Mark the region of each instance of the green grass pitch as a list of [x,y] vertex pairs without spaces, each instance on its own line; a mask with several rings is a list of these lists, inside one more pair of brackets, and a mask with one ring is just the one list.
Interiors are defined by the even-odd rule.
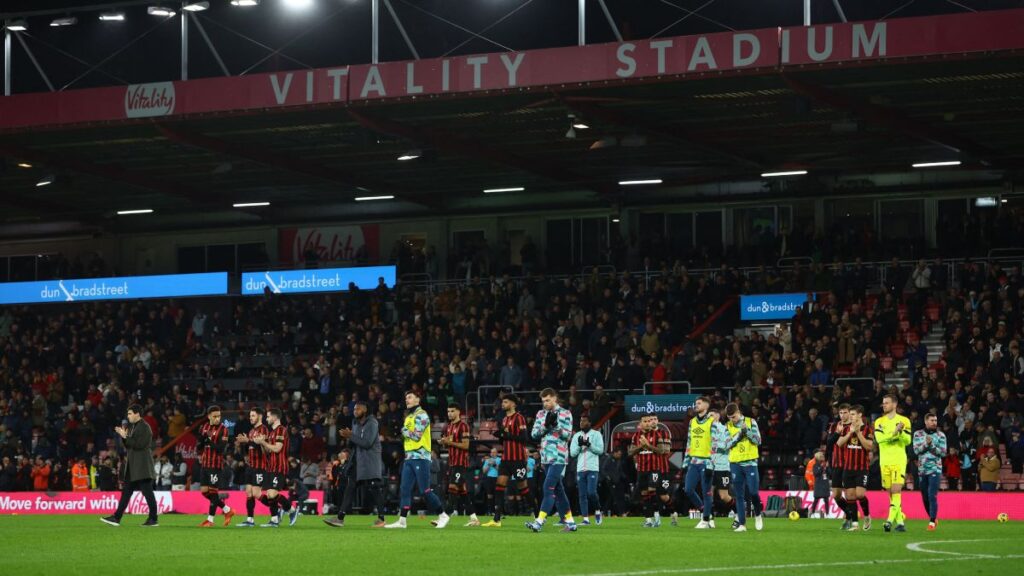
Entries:
[[446,530],[432,529],[427,519],[411,517],[408,530],[371,529],[369,517],[351,516],[342,530],[324,526],[320,517],[302,516],[296,526],[273,529],[222,527],[199,529],[200,516],[161,515],[159,528],[142,528],[143,516],[128,516],[120,528],[103,525],[97,516],[0,516],[0,573],[20,576],[39,575],[138,573],[149,576],[192,574],[230,575],[275,574],[387,574],[463,576],[472,574],[532,576],[599,575],[634,576],[744,572],[750,574],[834,574],[846,572],[903,576],[946,574],[1019,574],[1024,560],[1024,522],[940,521],[938,532],[926,532],[924,522],[909,522],[907,534],[884,533],[878,520],[870,532],[842,533],[839,521],[767,519],[765,530],[736,534],[725,528],[729,521],[720,518],[716,530],[696,531],[689,519],[674,528],[642,529],[638,518],[610,519],[601,526],[582,527],[570,535],[549,524],[540,535],[526,530],[523,518],[508,518],[501,529],[464,528],[457,517]]

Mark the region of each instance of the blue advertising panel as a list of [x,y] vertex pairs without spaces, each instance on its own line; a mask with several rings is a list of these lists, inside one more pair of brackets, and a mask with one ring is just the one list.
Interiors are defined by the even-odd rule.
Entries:
[[813,294],[803,293],[787,293],[780,294],[744,295],[740,297],[740,320],[745,321],[772,320],[789,320],[795,315],[796,309],[802,307],[805,303],[814,299]]
[[647,414],[653,414],[666,419],[681,419],[686,417],[687,411],[693,407],[699,395],[695,394],[667,394],[663,395],[625,395],[625,404],[627,415],[630,420],[637,419]]
[[0,284],[0,304],[16,304],[118,300],[148,298],[226,295],[228,291],[228,278],[226,272],[210,273],[80,279],[6,283]]
[[273,271],[242,273],[242,295],[262,295],[267,287],[273,293],[277,294],[348,291],[350,283],[354,283],[358,288],[369,290],[377,287],[379,278],[383,278],[387,287],[394,287],[396,280],[396,266],[376,266],[370,267]]

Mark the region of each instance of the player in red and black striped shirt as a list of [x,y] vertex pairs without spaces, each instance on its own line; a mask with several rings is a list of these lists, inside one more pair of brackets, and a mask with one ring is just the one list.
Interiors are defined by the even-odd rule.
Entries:
[[646,415],[641,418],[640,426],[633,436],[632,445],[636,447],[631,453],[634,457],[634,463],[638,473],[669,473],[669,452],[655,450],[660,445],[670,445],[671,442],[666,431],[658,428],[657,416]]
[[261,525],[261,527],[279,527],[282,511],[287,510],[290,506],[287,498],[279,492],[285,488],[285,478],[288,471],[288,437],[287,428],[281,422],[282,413],[279,409],[273,408],[267,411],[267,421],[270,429],[265,436],[258,436],[254,440],[263,449],[266,471],[263,485],[264,493],[260,501],[269,507],[271,517],[268,523]]
[[864,417],[864,408],[858,404],[849,408],[850,423],[842,430],[842,434],[836,442],[836,446],[844,472],[843,476],[844,498],[848,505],[846,509],[848,524],[844,524],[847,530],[857,530],[857,503],[859,502],[864,513],[864,530],[870,530],[871,522],[866,491],[868,482],[869,454],[874,448],[873,430]]
[[238,526],[243,527],[255,527],[254,518],[256,500],[261,496],[261,488],[264,480],[265,472],[264,451],[253,439],[267,435],[268,429],[263,423],[263,409],[254,406],[249,412],[250,431],[246,434],[237,434],[235,442],[236,448],[243,452],[246,466],[244,485],[243,489],[246,495],[247,520]]
[[450,405],[447,410],[448,422],[443,435],[439,440],[440,444],[448,448],[448,498],[446,513],[450,516],[461,507],[464,514],[470,514],[470,519],[467,526],[476,526],[480,524],[472,507],[468,492],[467,474],[469,463],[470,432],[468,424],[462,420],[460,407],[456,405]]
[[[641,417],[641,421],[628,449],[628,454],[633,457],[638,476],[639,492],[647,518],[651,518],[660,507],[669,513],[668,508],[670,497],[669,458],[671,450],[671,441],[667,431],[659,428],[657,415],[649,414]],[[661,506],[657,505],[656,500],[661,500]]]
[[200,476],[201,494],[210,501],[208,517],[200,526],[205,527],[211,527],[218,508],[223,508],[225,517],[224,525],[228,526],[234,514],[230,507],[226,504],[226,497],[219,497],[219,488],[224,462],[224,453],[229,443],[229,429],[221,422],[221,410],[219,406],[210,406],[207,411],[207,422],[200,427],[197,442],[197,450],[201,451],[200,456],[201,472]]
[[829,478],[832,490],[832,495],[840,509],[846,511],[847,505],[844,496],[843,484],[844,480],[844,472],[837,443],[839,438],[843,436],[850,421],[849,404],[843,403],[838,406],[838,420],[829,424],[828,433],[826,439],[826,457],[829,463]]
[[505,394],[502,399],[502,407],[504,414],[495,435],[503,441],[503,452],[494,493],[494,502],[495,510],[493,520],[481,525],[487,527],[500,527],[505,504],[506,487],[510,477],[516,481],[520,496],[528,501],[533,501],[530,497],[529,485],[527,479],[527,443],[529,439],[529,432],[525,418],[517,411],[519,400],[514,394]]

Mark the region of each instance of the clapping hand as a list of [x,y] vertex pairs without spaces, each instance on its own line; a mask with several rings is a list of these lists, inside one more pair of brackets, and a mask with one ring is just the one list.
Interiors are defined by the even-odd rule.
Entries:
[[122,426],[117,426],[119,427],[115,427],[115,432],[123,439],[127,438],[128,433],[126,428]]
[[902,432],[904,427],[902,422],[898,422],[895,427],[895,429],[896,433],[900,433]]
[[546,416],[545,421],[545,427],[550,429],[556,427],[558,422],[558,417],[557,413],[553,411],[549,411]]
[[925,438],[926,445],[930,446],[932,443],[932,438],[930,435],[926,435]]
[[348,428],[342,428],[339,432],[342,438],[347,439],[351,438],[352,434],[352,430]]

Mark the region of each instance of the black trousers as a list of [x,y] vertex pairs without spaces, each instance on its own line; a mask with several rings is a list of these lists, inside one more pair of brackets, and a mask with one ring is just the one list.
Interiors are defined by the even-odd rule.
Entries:
[[351,511],[352,503],[357,488],[365,486],[377,512],[378,518],[383,518],[385,505],[384,498],[384,488],[383,481],[378,479],[358,481],[350,477],[347,481],[338,512],[338,517],[343,519],[345,515]]
[[153,481],[150,479],[143,479],[124,483],[117,510],[114,515],[119,521],[121,519],[130,502],[132,494],[136,491],[141,491],[149,508],[149,520],[157,520],[157,506],[155,496],[153,490]]

